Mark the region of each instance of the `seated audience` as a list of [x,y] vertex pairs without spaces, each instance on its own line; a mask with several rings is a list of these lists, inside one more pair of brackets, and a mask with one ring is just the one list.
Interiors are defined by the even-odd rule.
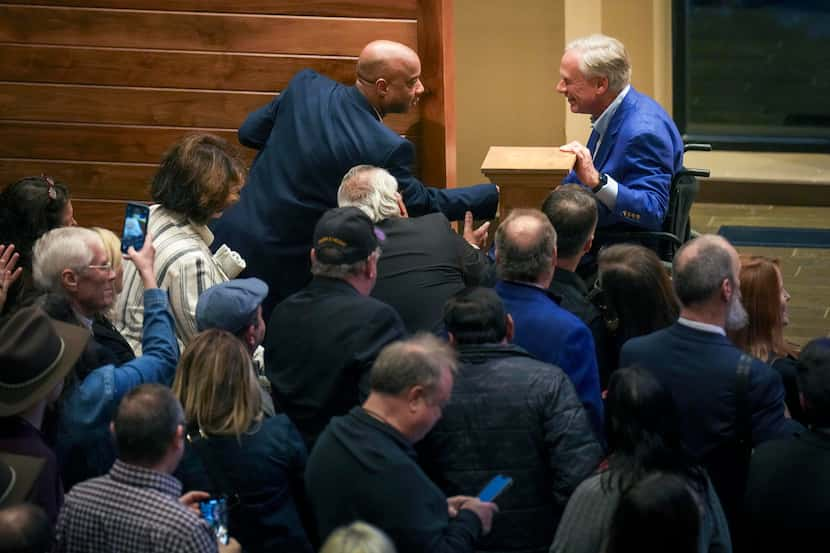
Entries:
[[270,383],[264,373],[262,343],[267,329],[262,316],[262,303],[268,295],[268,286],[262,281],[255,278],[248,279],[235,279],[214,285],[206,290],[200,295],[196,308],[196,324],[199,332],[211,329],[221,329],[233,334],[242,341],[253,360],[253,365],[260,387],[263,414],[269,417],[275,415],[275,409],[271,395]]
[[97,233],[83,227],[66,227],[49,231],[37,241],[33,250],[33,273],[35,285],[38,289],[51,295],[46,301],[52,303],[62,297],[72,312],[57,318],[83,326],[94,334],[89,347],[92,353],[81,360],[75,370],[77,374],[84,376],[99,366],[110,364],[122,364],[135,358],[129,345],[106,318],[106,313],[114,303],[117,275],[104,244]]
[[581,483],[569,500],[563,517],[559,525],[550,553],[595,553],[601,550],[602,543],[612,525],[613,515],[621,498],[657,471],[677,476],[699,497],[702,508],[702,525],[699,542],[695,541],[695,552],[732,552],[729,529],[717,495],[704,470],[687,451],[681,439],[681,425],[676,407],[670,394],[653,375],[643,369],[625,368],[615,372],[611,377],[607,400],[607,436],[611,454],[600,472]]
[[569,376],[587,412],[596,436],[601,437],[603,433],[603,410],[594,342],[590,331],[580,319],[560,306],[548,289],[554,274],[557,260],[556,233],[546,216],[537,210],[516,209],[502,222],[496,233],[496,262],[499,279],[495,289],[515,322],[513,342],[543,362],[558,366]]
[[568,498],[579,483],[599,465],[603,451],[595,437],[586,414],[568,377],[559,368],[536,360],[523,349],[510,343],[513,333],[513,323],[495,292],[487,288],[471,288],[460,292],[448,300],[444,312],[444,320],[449,337],[459,356],[459,370],[454,382],[452,398],[444,408],[441,419],[418,447],[421,464],[432,479],[447,495],[459,495],[482,489],[495,474],[500,473],[513,478],[513,485],[499,499],[499,524],[476,546],[479,551],[547,552]]
[[480,249],[485,244],[488,222],[474,232],[472,225],[472,216],[468,213],[463,238],[454,231],[445,215],[437,212],[409,219],[396,179],[387,170],[367,165],[360,165],[351,169],[344,177],[338,191],[338,205],[359,207],[384,234],[383,253],[378,262],[378,275],[372,296],[390,305],[397,310],[410,333],[421,331],[441,332],[442,308],[448,298],[465,287],[479,284],[490,262]]
[[63,388],[64,381],[89,340],[89,333],[83,328],[51,320],[42,310],[36,307],[26,307],[18,310],[0,322],[0,435],[0,452],[16,454],[42,460],[43,465],[26,499],[43,508],[52,524],[56,521],[64,496],[59,466],[55,454],[41,431],[47,404],[57,401]]
[[52,550],[53,540],[53,524],[40,507],[29,503],[25,503],[0,509],[0,553],[47,553]]
[[[167,293],[175,322],[175,331],[181,349],[196,333],[195,312],[199,294],[211,286],[235,277],[244,266],[244,262],[226,264],[219,260],[229,260],[233,256],[214,256],[209,249],[214,237],[206,225],[213,218],[221,216],[223,210],[238,201],[240,191],[245,181],[245,168],[233,148],[223,139],[207,134],[185,136],[167,151],[151,184],[151,194],[155,205],[151,206],[147,229],[153,236],[153,244],[156,249],[156,279],[160,288]],[[136,354],[140,354],[144,312],[141,299],[144,289],[134,264],[126,262],[124,272],[125,291],[117,299],[115,312],[116,328],[128,341]]]
[[125,363],[136,357],[133,350],[111,322],[115,307],[115,301],[123,289],[123,277],[124,265],[122,261],[121,242],[120,238],[110,230],[98,227],[92,227],[91,230],[97,233],[103,244],[109,262],[115,272],[115,278],[113,282],[114,296],[113,302],[106,313],[97,315],[93,318],[92,329],[97,341],[104,343],[108,349],[116,355],[116,364]]
[[620,366],[640,366],[651,371],[673,396],[681,415],[682,439],[694,457],[707,468],[728,519],[734,544],[741,534],[739,521],[751,448],[771,439],[787,437],[800,430],[801,426],[785,416],[784,391],[779,375],[767,365],[742,353],[725,335],[727,328],[741,328],[747,320],[740,293],[740,262],[737,252],[723,237],[704,235],[682,245],[673,261],[673,286],[681,307],[679,320],[669,327],[628,341],[622,347]]
[[185,420],[189,421],[186,452],[177,472],[185,490],[205,490],[216,496],[225,496],[236,504],[229,510],[229,530],[248,552],[312,551],[296,507],[295,497],[303,492],[303,473],[306,461],[306,450],[298,431],[285,414],[264,419],[261,407],[261,391],[254,373],[250,354],[241,341],[226,331],[211,328],[197,335],[183,352],[172,388],[183,407]]
[[[155,382],[169,384],[172,380],[179,354],[166,292],[157,288],[154,270],[155,253],[151,234],[139,253],[130,247],[128,256],[142,281],[144,310],[143,355],[121,365],[107,364],[96,366],[87,362],[80,372],[77,365],[71,373],[58,406],[56,449],[66,490],[78,482],[107,472],[116,458],[107,427],[122,396],[132,388],[142,383]],[[112,270],[107,262],[96,235],[89,230],[77,229],[56,229],[44,235],[35,245],[35,279],[40,282],[46,282],[44,275],[58,275],[59,279],[67,281],[78,299],[77,304],[99,308],[108,305],[112,298]],[[61,316],[65,322],[78,322],[78,318],[66,313],[57,302],[46,302],[46,308],[51,316]],[[89,236],[94,239],[89,242],[77,236]],[[66,268],[59,271],[49,268],[55,265]]]
[[557,256],[555,273],[548,289],[560,299],[559,305],[581,319],[591,331],[594,340],[601,385],[602,390],[607,387],[608,367],[610,362],[616,363],[617,359],[609,360],[606,344],[606,326],[599,309],[591,302],[590,293],[585,282],[576,272],[582,258],[591,250],[598,219],[597,201],[591,194],[579,187],[562,185],[549,194],[542,206],[542,210],[554,227],[557,237]]
[[208,493],[192,492],[181,497],[182,484],[172,475],[185,450],[184,416],[182,408],[169,388],[158,384],[144,384],[129,390],[120,403],[110,426],[118,448],[118,458],[107,474],[79,484],[68,494],[56,528],[56,552],[86,552],[115,551],[145,552],[166,551],[213,552],[218,550],[240,551],[239,544],[232,537],[230,547],[218,548],[217,539],[209,526],[198,514],[198,502],[208,499]]
[[16,281],[8,291],[4,314],[14,310],[34,289],[31,271],[32,267],[32,249],[37,239],[48,231],[59,227],[77,225],[67,186],[46,176],[24,178],[6,187],[0,194],[0,244],[14,247],[20,257],[19,264],[23,271],[23,278]]
[[598,258],[598,285],[601,291],[596,300],[601,307],[608,331],[608,339],[606,343],[609,375],[617,368],[622,345],[631,338],[648,334],[671,325],[678,319],[679,306],[672,287],[671,278],[654,251],[637,244],[616,244],[600,250]]
[[22,274],[22,267],[18,267],[19,254],[15,253],[13,244],[7,246],[0,243],[0,314],[4,313],[4,307],[9,296],[10,291]]
[[323,545],[319,553],[396,553],[395,546],[388,537],[380,530],[368,524],[358,521],[337,529],[332,533]]
[[372,368],[370,395],[362,406],[355,407],[346,415],[333,418],[311,452],[306,472],[306,485],[321,538],[325,539],[339,526],[361,519],[389,534],[400,553],[474,552],[479,536],[489,533],[496,505],[468,496],[446,497],[418,466],[413,445],[424,437],[441,416],[442,410],[450,398],[456,364],[455,355],[451,348],[434,336],[423,334],[410,339],[389,345],[381,352]]
[[265,366],[276,402],[297,426],[309,450],[332,416],[345,414],[368,395],[369,370],[376,356],[385,345],[402,337],[405,333],[404,325],[394,309],[369,295],[375,283],[380,249],[379,239],[371,220],[358,208],[348,207],[328,210],[316,225],[311,253],[313,279],[305,288],[284,300],[273,311],[265,338]]
[[647,477],[633,487],[621,498],[613,518],[607,543],[605,549],[605,553],[666,553],[696,553],[700,551],[701,517],[697,498],[684,479],[675,475],[657,473]]
[[729,331],[728,335],[737,346],[745,352],[769,364],[780,373],[785,389],[785,401],[791,416],[797,420],[803,421],[803,413],[800,401],[797,381],[796,366],[798,350],[784,339],[784,327],[789,324],[788,304],[790,295],[784,286],[783,279],[778,260],[762,256],[741,256],[741,264],[740,277],[742,302],[748,313],[748,324],[742,328]]
[[799,384],[803,399],[805,420],[809,422],[809,429],[788,439],[766,442],[756,449],[751,460],[745,505],[748,519],[748,552],[809,551],[826,536],[827,514],[830,510],[830,476],[826,470],[830,461],[830,339],[825,337],[812,340],[803,348],[797,365]]

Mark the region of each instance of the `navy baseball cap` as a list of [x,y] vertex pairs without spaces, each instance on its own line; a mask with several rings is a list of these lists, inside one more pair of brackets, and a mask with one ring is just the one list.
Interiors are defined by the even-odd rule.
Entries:
[[370,218],[362,211],[356,207],[333,208],[325,212],[315,227],[313,242],[317,260],[322,263],[330,265],[350,264],[365,260],[379,245],[385,237],[382,231],[375,228]]
[[268,285],[258,278],[248,278],[246,279],[235,279],[212,286],[203,292],[199,297],[196,308],[196,325],[198,331],[214,328],[222,329],[235,334],[242,330],[249,325],[257,309],[268,295]]

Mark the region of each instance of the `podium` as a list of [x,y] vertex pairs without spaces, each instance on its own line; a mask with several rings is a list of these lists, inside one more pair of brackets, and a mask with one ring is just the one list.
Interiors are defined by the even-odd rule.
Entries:
[[544,200],[550,192],[560,185],[563,179],[573,167],[576,157],[573,153],[560,152],[559,147],[513,147],[491,146],[481,166],[482,173],[492,182],[500,187],[500,218],[506,216],[511,209],[519,207],[540,209]]

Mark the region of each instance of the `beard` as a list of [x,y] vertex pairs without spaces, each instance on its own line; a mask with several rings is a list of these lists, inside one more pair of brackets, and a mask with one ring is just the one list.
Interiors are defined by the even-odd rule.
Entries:
[[735,294],[733,296],[728,309],[726,321],[726,330],[738,330],[747,326],[748,322],[748,314],[741,302],[741,299],[739,295]]

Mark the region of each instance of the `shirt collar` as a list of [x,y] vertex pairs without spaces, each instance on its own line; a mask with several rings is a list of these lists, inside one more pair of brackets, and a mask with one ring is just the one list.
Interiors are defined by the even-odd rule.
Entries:
[[626,86],[596,120],[592,122],[592,128],[600,137],[604,135],[615,113],[630,89],[630,85],[626,85]]
[[714,333],[726,336],[726,333],[723,327],[718,326],[691,320],[681,317],[680,317],[677,322],[682,325],[687,327],[701,331],[710,333]]
[[155,471],[149,469],[126,463],[117,458],[109,473],[110,478],[115,481],[137,487],[153,489],[165,494],[177,498],[181,495],[182,487],[180,481],[171,475]]

